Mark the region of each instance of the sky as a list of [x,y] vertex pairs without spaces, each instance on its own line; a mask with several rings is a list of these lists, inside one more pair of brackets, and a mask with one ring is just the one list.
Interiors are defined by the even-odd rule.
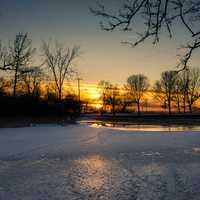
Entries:
[[[177,54],[179,45],[184,44],[184,40],[189,36],[178,25],[176,36],[170,40],[165,35],[161,37],[161,42],[157,45],[152,45],[151,41],[146,42],[140,46],[133,48],[121,44],[121,40],[130,40],[135,38],[134,33],[130,32],[126,33],[118,31],[110,32],[101,31],[99,24],[100,18],[93,16],[88,9],[95,6],[95,0],[0,0],[0,38],[5,44],[9,40],[13,40],[17,32],[28,32],[33,44],[37,49],[36,63],[42,63],[41,48],[41,40],[47,41],[50,39],[57,40],[66,47],[76,45],[81,46],[81,55],[76,62],[76,67],[85,82],[97,82],[100,80],[108,80],[114,83],[122,84],[126,82],[128,76],[133,74],[142,73],[149,77],[152,83],[159,78],[162,71],[175,68],[178,59]],[[121,0],[106,0],[105,3],[108,7],[115,9],[120,5]],[[193,60],[193,65],[198,66],[199,62],[198,55]],[[135,24],[140,28],[140,21]]]

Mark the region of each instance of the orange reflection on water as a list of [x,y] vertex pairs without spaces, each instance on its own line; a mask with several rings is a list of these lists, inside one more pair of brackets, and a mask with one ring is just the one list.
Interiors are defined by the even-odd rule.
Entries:
[[90,127],[95,128],[101,128],[103,126],[100,124],[96,123],[92,123],[90,126]]

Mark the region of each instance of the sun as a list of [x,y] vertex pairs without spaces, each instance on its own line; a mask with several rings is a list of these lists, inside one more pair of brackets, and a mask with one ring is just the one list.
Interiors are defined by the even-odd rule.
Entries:
[[96,105],[95,103],[95,108],[97,109],[101,109],[102,108],[102,104],[101,103],[97,103]]
[[90,98],[90,99],[95,100],[100,99],[101,95],[99,90],[95,87],[91,87],[89,88],[88,86],[87,91],[88,89],[88,94]]
[[91,100],[92,99],[99,99],[100,98],[100,94],[97,92],[93,92],[93,90],[89,95]]

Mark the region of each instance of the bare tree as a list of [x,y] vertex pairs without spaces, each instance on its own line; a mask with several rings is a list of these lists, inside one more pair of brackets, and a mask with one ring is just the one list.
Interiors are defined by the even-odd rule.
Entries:
[[43,42],[43,50],[45,61],[46,66],[48,67],[51,72],[53,76],[58,95],[59,100],[63,99],[62,98],[62,93],[64,82],[65,80],[71,76],[74,71],[73,68],[73,63],[75,59],[79,56],[79,47],[76,47],[76,46],[71,49],[70,48],[64,49],[61,45],[56,42],[53,48],[50,43]]
[[55,102],[57,98],[56,95],[56,93],[55,84],[50,83],[52,82],[47,82],[49,83],[45,85],[45,92],[44,96],[47,101],[50,102]]
[[181,100],[183,108],[183,112],[186,113],[187,101],[188,94],[189,88],[189,70],[187,67],[187,69],[183,71],[180,73],[179,74],[178,78],[179,80],[178,87],[180,91],[181,99],[183,100]]
[[42,80],[43,80],[45,75],[42,70],[41,67],[28,67],[30,68],[25,68],[22,72],[21,70],[20,80],[24,82],[27,92],[28,95],[31,96],[37,96],[39,92],[40,88],[40,84]]
[[21,73],[21,69],[27,66],[29,66],[28,65],[35,50],[36,49],[32,49],[31,45],[32,41],[28,38],[28,34],[27,33],[23,34],[24,33],[18,33],[12,45],[11,43],[9,49],[10,49],[10,53],[11,63],[12,70],[14,71],[14,78],[13,93],[14,97],[16,95],[16,91],[19,74]]
[[2,92],[4,88],[4,84],[5,82],[3,78],[1,76],[0,81],[0,92]]
[[118,104],[119,106],[120,102],[120,91],[118,86],[113,84],[111,84],[109,90],[109,94],[107,98],[107,101],[108,103],[111,107],[111,111],[113,115],[114,117],[116,113],[116,108]]
[[148,78],[144,75],[143,74],[139,74],[137,75],[131,75],[127,80],[127,87],[134,101],[136,102],[137,106],[138,114],[140,114],[140,105],[142,98],[143,100],[144,94],[147,90],[149,86]]
[[154,87],[154,91],[157,99],[159,99],[165,104],[168,106],[168,111],[171,116],[171,109],[172,103],[174,96],[176,86],[177,76],[177,72],[175,71],[166,71],[161,74],[161,78],[158,82],[157,80]]
[[177,107],[178,112],[180,113],[181,111],[181,105],[183,101],[183,90],[184,86],[183,88],[184,85],[183,80],[181,78],[180,74],[177,74],[176,84],[175,86],[174,97],[174,101]]
[[124,85],[122,89],[121,87],[121,93],[120,97],[121,101],[120,102],[121,108],[121,112],[126,112],[129,110],[127,109],[132,103],[131,96],[128,88],[127,85]]
[[194,51],[200,47],[200,31],[198,30],[200,19],[200,0],[124,0],[124,1],[118,12],[110,12],[106,10],[104,5],[99,3],[97,4],[97,8],[91,9],[92,13],[103,18],[103,19],[100,23],[103,30],[110,31],[117,29],[124,31],[128,31],[137,30],[136,23],[133,23],[137,20],[140,20],[140,24],[142,23],[144,24],[144,28],[142,32],[138,33],[138,38],[134,41],[125,41],[122,43],[128,44],[134,47],[146,40],[146,39],[151,38],[153,39],[153,44],[159,43],[160,36],[163,32],[167,32],[171,39],[175,31],[172,31],[172,25],[179,23],[184,27],[185,31],[189,33],[191,37],[190,40],[185,42],[186,53],[180,60],[179,66],[181,65],[183,70],[188,67],[188,63]]
[[187,100],[190,112],[192,112],[192,107],[195,102],[200,98],[200,69],[198,68],[194,68],[190,69],[188,73],[189,73],[189,80],[187,96]]
[[192,109],[192,104],[199,98],[198,89],[200,89],[199,86],[199,69],[197,68],[190,68],[192,69],[187,69],[183,71],[178,74],[177,75],[176,83],[175,87],[174,96],[174,101],[176,104],[179,112],[181,112],[181,107],[183,107],[183,110],[184,114],[187,110],[187,108],[188,106],[191,113]]
[[13,64],[11,59],[11,55],[10,55],[8,50],[5,46],[4,47],[0,41],[0,70],[5,70],[3,71],[9,70],[13,70],[12,66]]
[[161,84],[160,80],[157,80],[154,85],[153,88],[154,95],[154,99],[160,103],[161,105],[161,107],[166,109],[167,107],[167,101],[166,96]]
[[5,92],[5,87],[7,86],[6,81],[3,77],[0,77],[0,94]]
[[107,81],[101,80],[98,84],[98,89],[99,89],[101,94],[100,98],[102,102],[102,113],[105,112],[106,109],[107,99],[110,93],[111,83]]
[[21,69],[26,67],[28,65],[35,50],[31,46],[32,41],[28,38],[28,34],[27,33],[23,34],[24,33],[18,33],[13,43],[10,42],[8,51],[5,47],[0,46],[0,62],[1,64],[0,69],[3,70],[10,70],[14,72],[14,76],[13,93],[14,97],[16,95],[16,91],[18,79],[21,72]]

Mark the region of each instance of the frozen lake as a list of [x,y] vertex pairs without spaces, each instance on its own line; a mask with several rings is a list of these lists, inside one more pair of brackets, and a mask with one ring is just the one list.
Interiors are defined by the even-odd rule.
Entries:
[[200,126],[194,125],[146,125],[142,124],[138,125],[129,123],[111,123],[99,121],[81,121],[80,124],[87,124],[91,127],[96,128],[104,128],[122,131],[142,132],[140,131],[147,132],[191,132],[189,131],[196,132],[200,132]]
[[102,127],[106,127],[110,129],[126,131],[142,132],[140,131],[147,132],[181,132],[189,132],[191,131],[196,132],[200,132],[200,126],[169,126],[151,125],[122,125],[105,124],[105,126],[103,125],[104,126],[97,124],[91,124],[91,127],[98,127],[96,128]]
[[137,127],[123,127],[110,127],[108,126],[104,127],[93,124],[89,126],[85,124],[62,126],[52,125],[44,125],[21,128],[10,128],[0,129],[0,199],[5,200],[43,200],[47,199],[72,200],[78,199],[93,200],[97,199],[110,200],[125,199],[138,200],[169,200],[173,199],[180,200],[200,200],[200,134],[199,130],[188,129],[180,132],[176,130],[169,132],[166,130],[162,131],[152,131],[151,127],[143,127],[138,131]]

